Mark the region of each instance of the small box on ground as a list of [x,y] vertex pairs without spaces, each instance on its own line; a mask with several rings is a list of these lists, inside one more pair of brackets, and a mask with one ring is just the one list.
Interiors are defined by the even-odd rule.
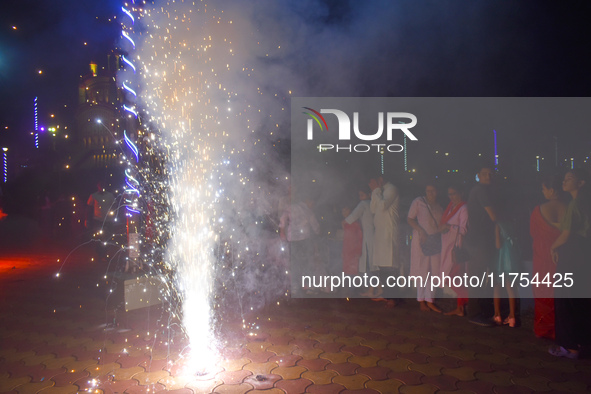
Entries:
[[162,304],[162,285],[161,281],[153,277],[143,277],[139,278],[129,279],[124,281],[124,294],[125,310],[128,311],[156,305]]

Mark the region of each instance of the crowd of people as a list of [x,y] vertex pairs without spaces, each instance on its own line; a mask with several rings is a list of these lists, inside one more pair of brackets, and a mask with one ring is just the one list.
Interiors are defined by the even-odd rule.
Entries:
[[[478,170],[477,181],[464,200],[463,185],[451,185],[446,188],[448,203],[445,209],[440,205],[437,186],[433,183],[426,183],[423,194],[412,201],[405,220],[412,229],[410,245],[410,270],[406,272],[402,256],[405,249],[403,233],[404,213],[401,209],[399,190],[393,183],[377,178],[358,188],[359,202],[353,209],[343,208],[343,227],[342,271],[348,275],[372,274],[382,278],[393,275],[408,275],[425,279],[430,275],[457,277],[466,275],[486,279],[484,286],[461,285],[435,289],[429,286],[416,286],[416,298],[421,311],[443,313],[437,303],[437,296],[442,293],[457,298],[456,308],[448,311],[447,315],[467,316],[470,322],[482,326],[506,325],[513,328],[519,325],[519,284],[507,279],[524,272],[523,251],[532,251],[532,272],[527,273],[535,301],[534,332],[536,336],[555,340],[557,344],[548,351],[555,356],[578,358],[580,351],[589,345],[588,334],[591,330],[591,300],[585,292],[585,281],[591,279],[588,260],[591,255],[591,182],[588,172],[578,169],[569,170],[564,176],[549,176],[542,181],[541,190],[546,202],[534,208],[530,218],[530,239],[521,236],[518,230],[519,224],[510,200],[503,197],[496,186],[494,167],[484,166]],[[313,239],[319,228],[311,204],[296,200],[283,216],[280,227],[283,239],[307,244],[301,248],[292,249],[292,277],[299,278],[303,272],[314,273]],[[397,297],[383,294],[382,286],[369,286],[358,295],[385,302],[388,307],[396,307]],[[568,287],[563,278],[573,277],[576,285]],[[293,282],[291,287],[297,290],[300,283]],[[508,300],[506,307],[503,302],[504,297]]]

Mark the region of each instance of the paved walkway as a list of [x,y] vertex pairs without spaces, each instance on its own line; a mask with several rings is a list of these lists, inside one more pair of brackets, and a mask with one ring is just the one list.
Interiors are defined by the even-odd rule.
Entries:
[[245,336],[230,322],[221,329],[227,344],[217,365],[213,363],[210,373],[204,376],[183,375],[181,355],[185,344],[181,338],[171,338],[165,327],[166,316],[159,306],[115,314],[104,294],[109,284],[99,278],[102,268],[95,263],[71,263],[58,281],[53,275],[58,265],[55,256],[18,256],[0,259],[0,392],[21,393],[145,393],[149,392],[212,393],[473,393],[584,392],[591,391],[591,361],[558,359],[547,354],[549,342],[535,338],[528,327],[512,329],[507,327],[483,328],[472,325],[464,318],[439,315],[432,312],[420,312],[416,303],[409,301],[390,310],[379,303],[363,300],[293,300],[259,313],[259,335],[251,337]]

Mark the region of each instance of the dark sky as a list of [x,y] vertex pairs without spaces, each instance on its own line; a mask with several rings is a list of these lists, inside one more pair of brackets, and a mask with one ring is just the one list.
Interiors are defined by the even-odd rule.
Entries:
[[[258,21],[263,32],[271,20],[293,30],[296,36],[301,26],[290,26],[290,15],[301,14],[308,37],[305,50],[291,53],[292,59],[279,59],[287,64],[291,61],[296,72],[308,77],[311,87],[318,81],[319,93],[354,96],[589,96],[591,81],[587,74],[591,70],[588,19],[591,14],[591,2],[523,1],[362,1],[312,0],[302,2],[278,2],[271,13],[263,3]],[[104,62],[108,51],[116,45],[120,28],[113,15],[121,16],[122,1],[23,0],[5,2],[0,16],[0,133],[6,133],[5,125],[13,131],[32,127],[32,102],[35,95],[40,97],[40,115],[44,116],[76,101],[78,76],[87,72],[90,61]],[[343,68],[342,81],[330,80],[331,86],[322,86],[328,74],[339,76],[338,67]],[[347,53],[348,46],[342,40],[350,40],[352,49],[365,45],[369,51]]]
[[2,92],[0,100],[0,124],[3,130],[7,125],[12,129],[32,128],[33,110],[33,98],[39,96],[40,117],[56,111],[66,105],[73,106],[77,97],[78,76],[87,72],[90,61],[104,61],[107,51],[115,45],[119,31],[119,23],[111,17],[120,13],[121,3],[116,0],[86,1],[64,0],[57,1],[43,0],[21,0],[4,2],[0,18],[0,88]]

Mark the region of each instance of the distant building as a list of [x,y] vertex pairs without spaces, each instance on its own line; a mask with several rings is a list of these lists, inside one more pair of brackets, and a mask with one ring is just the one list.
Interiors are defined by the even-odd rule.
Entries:
[[120,110],[124,99],[122,91],[116,86],[116,74],[120,67],[121,55],[113,51],[108,57],[107,66],[99,69],[97,63],[91,62],[89,72],[80,78],[78,104],[75,117],[75,128],[80,149],[78,156],[75,160],[77,168],[86,168],[111,167],[118,164],[121,152],[114,141],[121,138],[122,134],[120,122],[122,118]]

